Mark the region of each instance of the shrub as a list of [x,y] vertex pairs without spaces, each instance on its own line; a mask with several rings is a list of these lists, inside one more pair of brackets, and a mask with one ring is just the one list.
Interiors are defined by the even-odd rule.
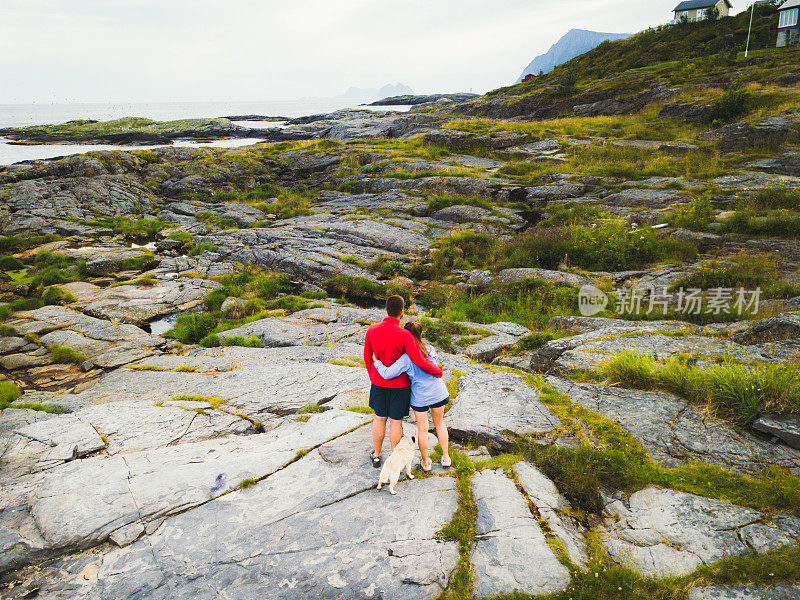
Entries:
[[6,380],[0,381],[0,410],[7,408],[9,404],[21,397],[22,393],[19,387],[14,382]]
[[313,195],[305,186],[297,185],[292,188],[289,192],[285,192],[279,195],[275,201],[270,204],[262,204],[258,205],[259,209],[268,214],[274,214],[276,218],[282,220],[302,216],[307,216],[314,213],[310,208],[310,200]]
[[48,346],[48,349],[51,353],[51,363],[72,363],[80,365],[87,360],[86,356],[76,351],[68,346],[64,346],[53,344]]
[[638,268],[666,259],[690,259],[697,256],[697,247],[688,242],[662,238],[649,228],[631,229],[621,224],[594,228],[582,226],[544,230],[532,229],[498,246],[493,261],[498,268],[524,267],[541,267],[549,269],[557,269],[563,264],[596,270],[619,271]]
[[59,267],[65,267],[73,264],[77,261],[69,257],[52,253],[48,251],[39,251],[34,258],[34,263],[37,268],[41,269],[52,266]]
[[76,302],[77,298],[70,293],[65,291],[60,288],[55,286],[51,286],[46,289],[42,296],[42,300],[45,305],[53,305]]
[[5,271],[15,271],[23,269],[24,267],[23,263],[16,258],[12,256],[4,256],[0,258],[0,270]]
[[216,327],[219,319],[212,314],[204,313],[202,314],[191,314],[178,316],[175,326],[171,329],[163,334],[163,337],[177,340],[183,343],[197,343],[211,333]]
[[800,295],[800,290],[781,279],[780,264],[774,255],[765,254],[757,255],[743,253],[729,258],[723,262],[714,261],[695,269],[692,273],[678,280],[671,286],[670,290],[696,288],[707,290],[718,288],[742,288],[752,290],[760,287],[763,298],[790,298]]
[[484,266],[487,262],[495,245],[495,240],[488,235],[471,231],[464,230],[439,239],[433,245],[430,265],[416,265],[411,271],[411,277],[441,279],[447,276],[455,269],[470,269]]
[[787,237],[795,237],[800,236],[800,214],[786,211],[762,211],[750,209],[736,210],[733,215],[722,221],[722,226],[720,230],[723,233],[735,233],[751,235],[759,235]]
[[43,301],[38,298],[33,297],[29,298],[24,298],[12,301],[10,306],[13,311],[22,311],[35,310],[43,307],[44,305]]
[[0,304],[0,321],[4,321],[10,316],[14,313],[14,309],[11,304]]
[[214,245],[209,243],[200,243],[192,246],[190,250],[186,254],[191,257],[198,256],[206,252],[215,252],[218,248]]
[[0,252],[7,253],[19,252],[54,241],[61,240],[60,236],[51,234],[36,236],[16,236],[0,237]]
[[118,270],[122,271],[135,270],[140,271],[144,269],[148,266],[154,263],[155,255],[151,253],[143,253],[138,256],[119,261],[117,266]]
[[452,286],[432,286],[419,300],[428,310],[431,316],[453,323],[464,321],[480,323],[507,322],[514,322],[534,329],[543,328],[553,316],[573,314],[578,304],[578,291],[567,287],[557,287],[547,282],[539,281],[525,281],[514,284],[496,286],[484,292],[464,292]]
[[207,348],[218,347],[222,345],[220,339],[218,335],[212,333],[202,338],[198,343],[202,346]]
[[221,342],[221,346],[234,346],[255,348],[259,348],[263,346],[261,341],[256,335],[252,335],[246,338],[243,336],[235,336],[218,338]]
[[398,260],[392,259],[385,255],[383,255],[376,258],[370,266],[374,270],[378,270],[384,277],[391,278],[400,275],[405,275],[407,272],[407,268],[405,264]]
[[710,200],[706,197],[700,197],[692,200],[689,205],[682,205],[671,210],[668,214],[666,219],[672,226],[685,228],[695,231],[702,231],[707,230],[714,217],[714,211]]
[[235,319],[239,319],[256,314],[262,310],[263,303],[255,299],[250,299],[242,302],[238,302],[231,306],[227,307],[223,314],[226,318]]
[[566,205],[548,206],[547,210],[550,214],[549,218],[540,222],[538,227],[548,228],[566,225],[590,225],[602,219],[610,217],[609,215],[594,206],[587,204],[578,204],[574,205]]
[[141,218],[134,220],[127,217],[113,217],[102,219],[99,223],[112,229],[115,234],[122,235],[127,239],[139,242],[149,241],[153,240],[160,231],[173,226],[173,224],[155,219],[149,219]]
[[759,190],[748,199],[747,204],[751,207],[757,209],[765,208],[768,209],[777,209],[800,210],[800,190],[790,188],[785,185],[772,186],[768,185]]
[[793,413],[800,411],[800,374],[786,366],[765,364],[750,366],[727,363],[704,370],[686,365],[680,358],[674,358],[662,364],[650,358],[630,351],[626,351],[608,361],[602,368],[602,372],[609,380],[639,389],[661,389],[681,395],[692,401],[707,404],[723,416],[730,419],[739,425],[749,425],[755,420],[760,412]]
[[385,298],[387,287],[364,278],[345,275],[338,275],[325,281],[320,285],[330,293],[338,297],[359,299],[360,300]]
[[751,108],[753,101],[751,94],[743,87],[742,83],[736,80],[733,80],[726,83],[724,92],[721,97],[713,101],[711,106],[711,110],[705,119],[712,123],[727,123],[735,120],[743,115]]
[[184,231],[176,231],[171,233],[167,237],[167,239],[179,241],[186,245],[194,244],[195,238],[191,233]]
[[292,287],[291,283],[287,277],[278,273],[264,272],[259,268],[251,266],[246,268],[242,272],[227,274],[215,279],[224,285],[212,293],[206,302],[206,307],[210,310],[217,310],[227,296],[241,297],[252,297],[264,300],[270,300],[275,298],[279,295],[291,291]]

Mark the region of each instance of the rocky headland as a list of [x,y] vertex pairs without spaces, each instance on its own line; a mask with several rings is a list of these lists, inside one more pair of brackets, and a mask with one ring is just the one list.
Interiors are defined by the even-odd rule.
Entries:
[[[800,242],[800,173],[797,90],[784,82],[796,69],[797,49],[734,58],[711,37],[707,61],[694,67],[662,61],[603,72],[582,69],[581,57],[538,80],[463,102],[437,103],[404,113],[351,110],[293,120],[252,146],[230,150],[177,148],[98,152],[0,167],[0,597],[12,599],[310,598],[741,599],[782,600],[800,598]],[[382,300],[390,293],[402,294],[440,352],[451,399],[445,419],[455,443],[454,466],[399,483],[397,497],[375,491],[362,345],[368,325],[383,319]],[[601,46],[608,65],[643,59],[639,44],[707,36],[714,23],[697,23]],[[734,71],[749,82],[743,87],[705,85]],[[756,35],[774,14],[764,7],[756,15]],[[604,302],[579,310],[587,288]]]

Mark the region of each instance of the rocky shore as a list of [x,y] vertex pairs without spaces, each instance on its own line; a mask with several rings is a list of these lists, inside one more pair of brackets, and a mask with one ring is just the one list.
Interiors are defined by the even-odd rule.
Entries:
[[[622,76],[573,92],[516,88],[464,102],[439,103],[406,113],[351,110],[293,120],[280,129],[258,131],[269,141],[231,150],[175,148],[98,152],[0,167],[0,597],[12,599],[325,598],[631,598],[786,600],[800,596],[800,315],[800,167],[795,146],[798,114],[764,91],[760,113],[724,124],[694,120],[695,110],[669,109],[679,87],[682,102],[712,106],[692,74],[675,65],[641,86],[641,71],[628,74],[632,96],[600,91],[626,87]],[[366,329],[383,318],[382,301],[399,292],[439,350],[452,400],[445,416],[454,444],[454,466],[400,482],[397,497],[375,491],[377,472],[370,467],[369,383],[361,355]],[[791,68],[791,54],[783,63],[755,63],[770,79]],[[688,291],[694,289],[699,311],[687,310]],[[580,304],[589,290],[597,305]]]

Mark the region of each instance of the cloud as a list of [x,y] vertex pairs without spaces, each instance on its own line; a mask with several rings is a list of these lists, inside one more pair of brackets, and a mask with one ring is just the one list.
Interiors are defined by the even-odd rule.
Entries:
[[576,0],[567,3],[542,0],[408,0],[403,2],[380,0],[227,0],[102,0],[3,0],[0,6],[0,80],[11,83],[0,88],[0,103],[43,101],[173,101],[290,99],[302,96],[332,96],[352,86],[375,87],[400,80],[420,92],[486,90],[513,82],[525,64],[573,27],[610,31],[636,31],[668,20],[674,0]]

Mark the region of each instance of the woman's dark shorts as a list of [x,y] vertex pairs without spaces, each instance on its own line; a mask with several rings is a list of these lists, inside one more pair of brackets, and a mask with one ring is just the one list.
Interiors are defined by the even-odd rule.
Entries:
[[388,388],[379,386],[372,384],[370,391],[369,405],[378,417],[387,418],[399,421],[408,416],[409,412],[411,393],[411,387],[397,388]]
[[416,407],[412,406],[411,408],[416,412],[426,412],[430,409],[446,406],[451,399],[447,398],[441,401],[425,407]]

